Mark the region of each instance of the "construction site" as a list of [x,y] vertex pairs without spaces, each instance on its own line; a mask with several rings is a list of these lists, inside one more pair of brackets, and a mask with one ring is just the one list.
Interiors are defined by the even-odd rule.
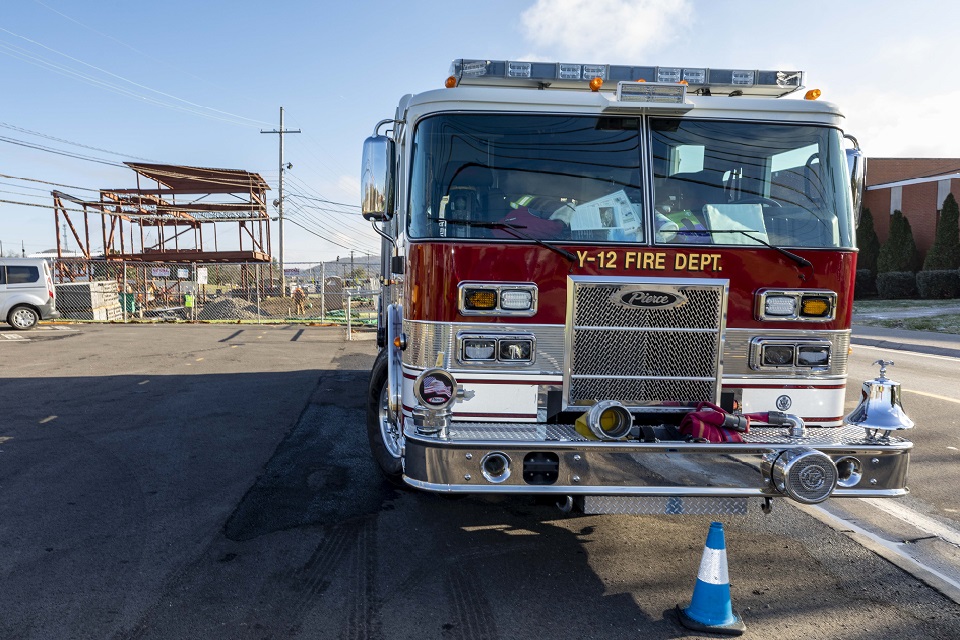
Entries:
[[[136,187],[99,189],[99,200],[87,200],[58,190],[52,191],[57,246],[52,261],[59,308],[67,319],[101,321],[162,320],[303,320],[334,321],[350,319],[345,308],[352,306],[349,297],[355,295],[360,308],[370,301],[370,292],[377,284],[368,277],[367,268],[333,269],[327,274],[323,264],[310,270],[290,269],[285,279],[272,252],[266,181],[258,174],[242,170],[126,162],[136,175]],[[78,250],[66,252],[63,241],[71,235]],[[353,319],[363,323],[367,314],[356,311]]]

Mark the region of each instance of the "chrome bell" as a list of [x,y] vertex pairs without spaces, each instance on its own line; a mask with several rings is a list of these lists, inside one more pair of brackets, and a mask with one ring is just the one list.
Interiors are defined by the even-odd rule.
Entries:
[[895,364],[891,361],[878,360],[872,364],[880,364],[880,374],[878,378],[864,382],[862,386],[861,400],[858,406],[843,419],[845,424],[865,428],[868,439],[879,439],[888,438],[891,432],[914,428],[914,423],[905,413],[901,405],[900,392],[900,384],[886,378],[886,366]]

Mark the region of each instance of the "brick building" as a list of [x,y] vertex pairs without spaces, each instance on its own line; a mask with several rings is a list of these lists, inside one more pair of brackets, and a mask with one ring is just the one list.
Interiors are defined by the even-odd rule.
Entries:
[[910,223],[918,250],[923,257],[934,241],[937,222],[943,201],[950,192],[960,201],[960,158],[869,158],[868,162],[863,206],[871,210],[880,242],[885,242],[888,235],[890,217],[895,210],[901,210]]

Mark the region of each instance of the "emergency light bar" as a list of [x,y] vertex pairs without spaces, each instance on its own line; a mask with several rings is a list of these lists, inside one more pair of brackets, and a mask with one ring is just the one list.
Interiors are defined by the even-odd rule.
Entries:
[[452,62],[450,74],[456,81],[456,85],[491,86],[511,86],[589,90],[589,82],[595,78],[601,78],[604,82],[602,90],[617,90],[620,82],[686,83],[689,93],[724,96],[731,95],[780,97],[801,89],[803,85],[804,72],[796,71],[639,66],[459,59]]

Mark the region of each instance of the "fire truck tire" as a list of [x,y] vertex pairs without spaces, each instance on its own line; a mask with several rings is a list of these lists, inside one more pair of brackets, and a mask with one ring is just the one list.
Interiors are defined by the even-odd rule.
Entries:
[[391,418],[387,403],[387,351],[382,349],[372,369],[367,402],[367,432],[372,454],[381,472],[390,483],[400,487],[406,486],[402,479],[402,459],[400,454],[399,427]]

